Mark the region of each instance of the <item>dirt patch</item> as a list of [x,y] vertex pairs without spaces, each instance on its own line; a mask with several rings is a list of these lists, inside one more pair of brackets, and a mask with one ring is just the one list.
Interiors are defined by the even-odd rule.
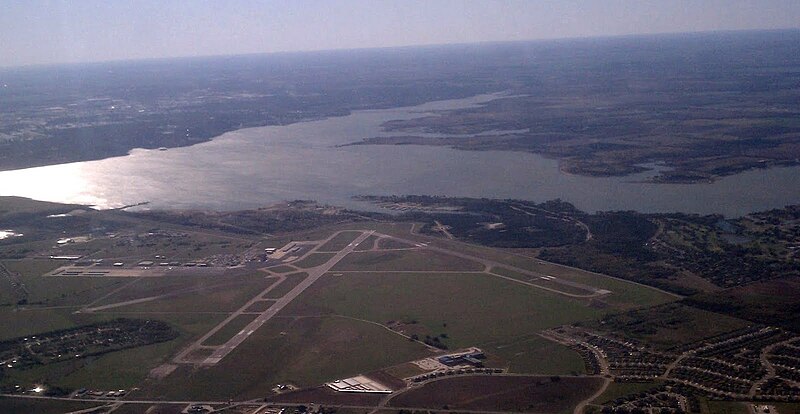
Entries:
[[350,393],[336,392],[326,386],[322,386],[314,388],[306,389],[265,398],[266,402],[299,403],[313,403],[325,405],[377,405],[384,395],[380,394]]
[[401,379],[394,376],[383,370],[378,370],[380,371],[375,371],[365,374],[365,376],[377,382],[386,386],[394,391],[402,389],[406,387],[406,383]]
[[177,365],[169,364],[163,364],[155,368],[150,371],[149,376],[151,378],[157,379],[161,379],[167,376],[174,371],[177,367]]

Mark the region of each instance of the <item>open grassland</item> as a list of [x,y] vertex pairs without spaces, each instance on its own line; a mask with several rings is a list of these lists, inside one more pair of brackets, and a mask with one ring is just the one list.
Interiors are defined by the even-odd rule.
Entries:
[[507,342],[484,344],[482,349],[500,357],[507,362],[508,370],[513,373],[522,373],[548,375],[565,374],[580,374],[585,373],[585,367],[582,359],[577,353],[565,346],[534,335],[528,338],[523,338]]
[[429,351],[419,344],[405,339],[378,326],[345,318],[312,318],[279,318],[271,320],[249,338],[218,364],[212,367],[198,369],[183,367],[161,381],[149,385],[138,395],[159,398],[253,398],[266,396],[275,384],[291,382],[303,386],[312,386],[327,381],[377,369],[428,355]]
[[[730,401],[724,401],[702,400],[700,406],[701,410],[701,414],[751,414],[752,412],[747,403]],[[786,412],[781,410],[779,414],[786,414]]]
[[213,335],[204,341],[202,345],[216,346],[224,344],[256,318],[257,315],[249,314],[242,314],[237,316],[226,324],[218,331]]
[[[24,304],[32,306],[78,306],[97,299],[128,282],[123,279],[115,279],[72,277],[56,278],[46,277],[42,275],[64,264],[52,261],[35,260],[11,260],[2,262],[3,266],[16,277],[26,293]],[[0,286],[8,285],[8,280],[2,280]]]
[[297,269],[291,266],[285,265],[278,265],[276,266],[270,267],[267,269],[271,272],[276,273],[288,273],[297,270]]
[[251,306],[246,309],[247,312],[264,312],[276,302],[273,300],[261,300],[254,302]]
[[[115,389],[128,389],[141,383],[152,369],[165,362],[179,349],[191,340],[203,334],[223,318],[219,315],[191,314],[152,314],[150,318],[165,321],[179,330],[179,337],[167,342],[116,351],[98,356],[71,360],[45,366],[38,366],[27,370],[7,371],[2,383],[42,383],[72,389],[82,388]],[[121,316],[131,317],[127,314],[94,316],[93,321],[102,318],[110,319]]]
[[611,315],[593,324],[596,328],[611,334],[624,334],[624,336],[645,342],[661,350],[665,350],[731,331],[744,328],[749,325],[747,321],[716,313],[706,311],[677,303],[672,303],[654,307]]
[[322,265],[330,260],[334,255],[334,253],[313,253],[298,261],[292,264],[298,267],[305,269],[311,268]]
[[53,212],[68,212],[74,209],[85,208],[84,206],[53,203],[34,200],[27,198],[11,196],[0,197],[0,218],[4,216],[15,214],[24,213],[30,214],[35,213],[42,213],[53,214]]
[[378,240],[378,237],[374,235],[370,235],[368,238],[363,241],[357,246],[356,245],[355,251],[364,251],[371,250],[374,246],[375,248],[375,244]]
[[774,403],[779,413],[784,414],[800,414],[800,403]]
[[300,272],[298,273],[294,273],[287,275],[284,281],[280,282],[280,284],[268,292],[262,297],[265,299],[278,299],[284,296],[306,278],[308,274],[304,272]]
[[251,284],[265,287],[269,285],[270,279],[265,279],[264,274],[255,273],[246,275],[196,275],[166,276],[146,278],[142,278],[134,282],[130,280],[125,280],[128,286],[92,305],[98,306],[127,301],[135,299],[171,294],[177,295],[200,291],[212,292],[219,289],[224,289],[229,287],[240,288]]
[[602,380],[598,378],[578,377],[550,378],[546,377],[496,376],[467,376],[450,378],[434,381],[400,394],[390,400],[389,405],[396,407],[413,407],[435,409],[452,409],[548,413],[560,413],[568,411],[600,387]]
[[502,267],[493,267],[490,271],[491,273],[512,278],[518,280],[534,284],[545,288],[557,290],[568,294],[579,295],[589,295],[595,292],[591,290],[581,288],[558,282],[557,280],[547,280],[537,276],[531,276],[524,274]]
[[74,309],[31,308],[27,309],[16,309],[8,307],[2,307],[0,310],[0,340],[22,336],[33,335],[43,332],[73,327],[77,325],[89,323],[104,320],[113,319],[113,316],[105,315],[73,314]]
[[637,393],[644,392],[659,386],[659,384],[655,382],[611,382],[604,392],[595,399],[592,403],[599,404],[604,404],[612,401],[618,398]]
[[355,238],[359,236],[360,232],[354,231],[345,231],[338,234],[330,240],[318,248],[318,252],[336,252],[343,249],[349,245]]
[[356,270],[365,271],[484,271],[484,266],[478,263],[458,257],[442,253],[424,250],[411,250],[407,251],[354,252],[348,255],[335,266],[332,270],[339,271]]
[[387,238],[385,237],[380,239],[378,243],[378,247],[382,249],[401,249],[414,248],[415,246],[398,240],[391,238]]
[[206,289],[177,294],[150,301],[117,307],[110,309],[98,311],[99,312],[130,312],[134,313],[165,312],[187,313],[200,312],[226,313],[236,310],[249,300],[267,287],[271,281],[263,279],[259,281],[253,281],[240,284],[232,284],[218,287],[210,286]]
[[335,314],[364,319],[384,324],[390,321],[400,321],[407,324],[422,325],[431,336],[447,333],[446,343],[452,348],[480,345],[489,342],[510,341],[521,335],[564,324],[593,319],[602,315],[601,311],[587,306],[583,303],[488,275],[475,273],[458,274],[402,273],[377,273],[346,273],[342,276],[326,275],[282,312],[286,315],[321,314]]

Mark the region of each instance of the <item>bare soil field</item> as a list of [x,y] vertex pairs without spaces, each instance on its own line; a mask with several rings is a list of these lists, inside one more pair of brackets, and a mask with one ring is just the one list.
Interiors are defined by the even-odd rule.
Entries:
[[265,398],[269,402],[294,403],[311,403],[331,405],[361,405],[366,406],[378,404],[383,395],[379,394],[349,393],[336,392],[326,386],[315,387]]
[[453,409],[499,411],[519,411],[543,413],[560,413],[570,409],[589,396],[600,387],[602,379],[590,377],[555,377],[529,376],[464,376],[434,381],[401,394],[391,400],[388,405],[395,407],[414,407],[432,409]]

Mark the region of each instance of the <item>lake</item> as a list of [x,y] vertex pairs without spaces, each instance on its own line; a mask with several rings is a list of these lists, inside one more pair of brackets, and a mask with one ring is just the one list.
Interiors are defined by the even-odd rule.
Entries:
[[335,146],[386,134],[380,127],[384,121],[429,115],[431,111],[469,107],[493,99],[500,95],[483,95],[465,99],[435,102],[414,107],[354,112],[350,115],[289,125],[251,128],[226,133],[208,142],[193,146],[166,150],[134,150],[127,156],[99,160],[0,172],[0,195],[13,195],[48,201],[85,204],[106,208],[147,202],[150,209],[248,209],[288,200],[309,199],[331,204],[363,209],[371,206],[351,199],[355,195],[392,195],[413,194],[524,199],[538,202],[558,198],[568,201],[585,211],[612,210],[635,210],[647,212],[721,213],[731,217],[800,202],[800,167],[754,170],[723,178],[713,183],[687,184],[649,184],[640,182],[648,173],[622,177],[583,177],[560,172],[557,161],[533,154],[501,151],[471,152],[431,146]]

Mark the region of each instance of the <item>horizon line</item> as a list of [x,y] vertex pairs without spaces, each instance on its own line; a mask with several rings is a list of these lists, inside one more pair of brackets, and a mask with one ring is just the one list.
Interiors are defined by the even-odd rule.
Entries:
[[129,58],[82,61],[67,61],[44,63],[35,63],[16,65],[0,65],[0,71],[24,69],[40,69],[67,66],[93,65],[189,59],[205,59],[226,58],[302,54],[311,54],[327,52],[372,51],[398,49],[408,49],[432,47],[438,47],[521,43],[575,41],[598,39],[617,39],[643,37],[654,37],[678,35],[729,34],[791,32],[800,32],[800,27],[788,27],[786,28],[754,29],[705,30],[684,32],[662,32],[580,36],[505,40],[489,40],[445,43],[429,43],[383,46],[359,47],[349,47],[318,49],[307,49],[249,52],[226,54],[208,54],[138,57]]

